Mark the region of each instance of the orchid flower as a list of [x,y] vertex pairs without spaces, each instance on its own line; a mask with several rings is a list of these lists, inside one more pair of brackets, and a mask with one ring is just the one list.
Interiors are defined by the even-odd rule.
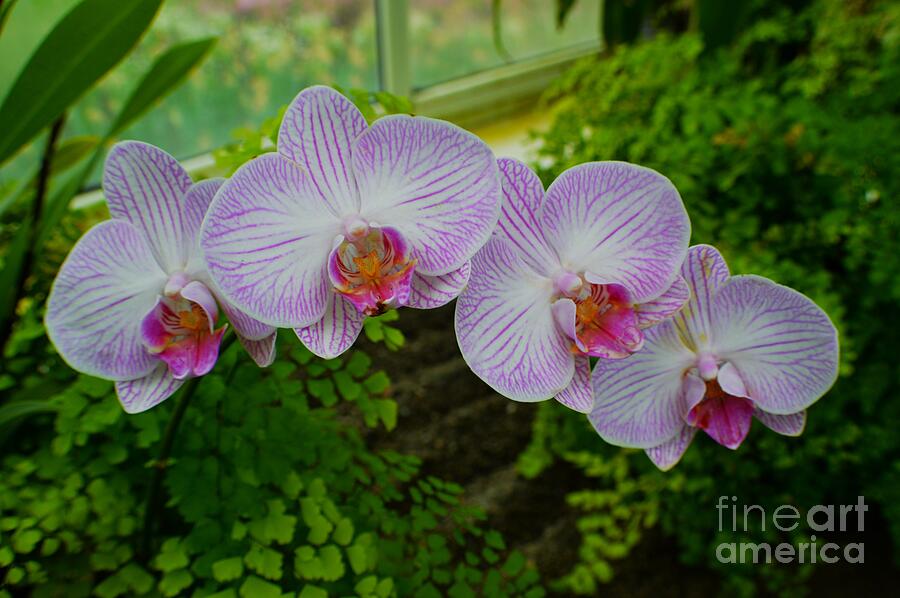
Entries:
[[658,467],[666,471],[678,462],[699,428],[720,444],[735,450],[747,436],[753,416],[776,433],[792,436],[802,434],[806,417],[805,410],[832,386],[837,376],[838,346],[837,333],[828,316],[805,295],[758,276],[730,276],[726,263],[714,247],[701,245],[692,247],[681,271],[691,290],[691,298],[682,312],[648,332],[644,349],[626,360],[598,362],[592,375],[595,402],[589,418],[602,438],[618,446],[643,448]]
[[470,281],[456,303],[456,331],[461,351],[471,369],[499,393],[516,401],[539,401],[553,397],[573,409],[586,413],[591,407],[590,356],[619,360],[639,350],[643,343],[643,330],[679,310],[688,297],[688,289],[678,273],[687,251],[690,224],[679,194],[669,180],[652,170],[621,162],[589,162],[564,171],[545,192],[536,174],[517,160],[503,159],[498,161],[504,198],[497,231],[473,260]]
[[368,126],[362,114],[349,100],[331,88],[317,86],[302,90],[286,111],[278,136],[277,152],[259,156],[237,170],[215,197],[201,231],[201,242],[212,277],[229,301],[253,317],[272,326],[294,328],[301,341],[316,355],[330,359],[350,348],[360,332],[365,317],[379,314],[393,307],[434,308],[453,300],[468,279],[470,258],[486,242],[496,224],[500,202],[497,169],[491,151],[479,138],[449,123],[427,118],[402,115],[384,116]]
[[207,180],[195,184],[175,159],[157,147],[129,140],[113,147],[104,166],[103,187],[112,219],[93,226],[73,247],[51,288],[45,322],[49,337],[65,361],[80,372],[114,381],[118,397],[127,413],[136,413],[149,409],[172,395],[188,378],[207,374],[216,362],[225,326],[218,326],[220,310],[226,314],[244,347],[261,367],[274,360],[275,329],[254,320],[225,300],[208,278],[199,250],[198,234],[205,211],[223,180]]

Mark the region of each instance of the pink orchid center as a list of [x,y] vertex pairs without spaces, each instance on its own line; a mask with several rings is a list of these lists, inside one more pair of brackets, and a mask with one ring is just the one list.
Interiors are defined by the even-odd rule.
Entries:
[[717,379],[705,380],[706,389],[703,398],[688,412],[687,423],[703,430],[718,443],[730,449],[735,449],[741,444],[748,434],[752,420],[753,412],[753,402],[748,398],[734,396],[723,390]]
[[578,289],[577,293],[570,297],[575,304],[574,352],[602,358],[616,359],[626,357],[641,349],[644,341],[643,335],[638,326],[634,306],[625,288],[616,284],[591,284],[585,283]]
[[348,226],[344,239],[331,253],[328,266],[329,276],[336,291],[349,299],[360,312],[368,316],[381,314],[392,308],[405,304],[409,298],[412,276],[416,260],[412,257],[410,249],[402,235],[393,228],[363,226],[354,222],[352,227]]
[[218,352],[226,327],[215,328],[218,312],[217,306],[211,293],[202,283],[194,281],[184,285],[176,294],[161,296],[155,308],[142,320],[141,333],[148,350],[166,363],[172,376],[178,379],[204,375],[212,369],[218,357]]

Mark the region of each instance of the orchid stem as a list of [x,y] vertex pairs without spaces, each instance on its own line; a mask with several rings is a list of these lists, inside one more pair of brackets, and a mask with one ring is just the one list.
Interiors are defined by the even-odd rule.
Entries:
[[[175,408],[165,430],[158,457],[153,464],[154,472],[148,491],[145,510],[143,531],[138,549],[138,559],[145,563],[151,555],[153,538],[163,505],[163,482],[167,469],[177,433],[190,401],[195,393],[201,378],[191,378],[180,391]],[[235,335],[231,333],[220,348],[220,355],[224,354],[235,340]]]
[[15,295],[11,304],[12,312],[3,321],[3,327],[0,331],[0,354],[4,351],[11,336],[15,320],[15,310],[25,294],[27,281],[30,276],[33,266],[36,242],[46,195],[52,171],[52,164],[56,151],[57,143],[65,122],[65,113],[52,124],[43,153],[40,167],[37,175],[35,193],[31,208],[30,218],[22,224],[29,227],[25,253],[23,257],[15,284]]

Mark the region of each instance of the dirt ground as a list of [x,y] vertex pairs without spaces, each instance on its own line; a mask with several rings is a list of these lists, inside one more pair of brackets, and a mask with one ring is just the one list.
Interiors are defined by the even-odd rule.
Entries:
[[[577,559],[579,539],[576,523],[578,513],[565,504],[565,495],[590,483],[576,468],[563,463],[550,468],[532,481],[516,475],[515,461],[529,441],[536,405],[513,402],[495,393],[468,369],[458,350],[453,329],[453,304],[440,309],[427,311],[404,309],[397,325],[408,339],[404,348],[396,353],[362,339],[359,344],[390,375],[399,409],[397,428],[392,432],[368,431],[366,440],[373,448],[388,448],[423,459],[423,471],[465,486],[464,501],[480,506],[488,513],[490,526],[502,533],[510,547],[521,550],[549,581],[566,573]],[[629,556],[615,564],[615,578],[597,594],[612,597],[707,597],[721,594],[720,577],[710,569],[689,567],[680,562],[675,541],[651,530]],[[875,525],[871,538],[867,538],[867,564],[818,567],[810,584],[811,596],[869,595],[900,583],[893,564],[885,525]]]

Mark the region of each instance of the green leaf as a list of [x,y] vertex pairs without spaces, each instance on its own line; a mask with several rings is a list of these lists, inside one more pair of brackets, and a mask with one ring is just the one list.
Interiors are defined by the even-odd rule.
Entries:
[[281,589],[276,585],[254,576],[249,576],[241,586],[239,592],[243,598],[281,598]]
[[393,580],[389,578],[381,580],[378,584],[375,589],[375,594],[381,598],[387,598],[391,595],[393,588]]
[[378,371],[367,378],[364,383],[369,392],[376,394],[384,393],[390,386],[390,379],[384,371]]
[[345,568],[341,552],[337,546],[333,545],[324,546],[320,551],[320,556],[322,563],[322,569],[321,573],[322,577],[325,581],[334,581],[339,579],[344,576]]
[[512,552],[502,568],[502,572],[508,576],[513,576],[519,573],[525,565],[526,562],[524,556],[519,552]]
[[347,554],[352,570],[358,575],[364,572],[368,569],[368,548],[358,543],[351,546],[346,549]]
[[228,582],[240,578],[243,574],[243,560],[239,557],[233,557],[213,562],[212,567],[213,577],[220,582]]
[[485,541],[487,545],[495,549],[500,550],[505,550],[506,546],[502,536],[498,531],[492,530],[485,533]]
[[110,137],[121,131],[181,83],[188,73],[202,61],[216,43],[217,38],[204,38],[171,47],[157,59],[131,94],[110,129]]
[[0,6],[0,32],[2,32],[4,26],[8,18],[12,8],[15,4],[17,0],[9,0],[1,5]]
[[356,585],[354,589],[359,594],[364,596],[370,594],[375,590],[377,583],[377,576],[371,575],[360,580]]
[[282,576],[282,555],[277,551],[254,544],[244,558],[246,565],[264,577],[271,580],[280,580]]
[[30,1],[21,2],[5,0],[2,4],[3,11],[7,11],[4,18],[8,19],[0,36],[0,54],[3,58],[0,62],[0,103],[11,88],[15,80],[43,40],[56,25],[81,0],[42,0],[38,2]]
[[326,590],[312,585],[305,585],[300,593],[298,598],[328,598],[328,594]]
[[188,566],[189,560],[184,544],[177,538],[171,538],[163,543],[161,551],[157,556],[154,562],[155,569],[165,572],[171,572]]
[[152,21],[163,0],[83,0],[62,19],[46,37],[21,72],[0,108],[0,128],[4,133],[0,140],[0,165],[8,159],[61,114],[131,50]]
[[17,533],[13,536],[12,543],[13,549],[18,553],[23,554],[31,552],[42,537],[42,533],[38,529],[32,528]]
[[300,546],[295,551],[295,559],[294,564],[295,576],[310,579],[320,578],[322,565],[320,559],[316,556],[316,552],[314,548],[310,546]]
[[54,176],[65,171],[74,166],[87,156],[92,151],[96,149],[102,139],[93,135],[79,135],[66,139],[60,143],[53,158],[52,165],[52,173]]
[[60,403],[47,400],[20,400],[0,406],[0,427],[14,420],[34,414],[60,410]]
[[338,390],[345,400],[354,401],[359,398],[363,389],[361,385],[353,379],[349,373],[345,371],[339,371],[334,374],[334,380]]
[[116,575],[122,578],[129,587],[139,594],[144,594],[148,592],[152,589],[155,579],[145,569],[136,563],[130,563],[122,568]]
[[353,351],[344,369],[352,376],[355,378],[361,378],[368,372],[371,367],[372,361],[370,357],[361,351]]
[[395,401],[388,399],[381,400],[376,400],[375,402],[379,415],[387,430],[390,431],[396,427],[397,419],[397,413],[398,407]]
[[159,590],[166,596],[176,596],[182,594],[184,590],[192,584],[193,580],[192,574],[186,569],[178,569],[165,574],[159,583]]
[[266,543],[274,542],[282,544],[288,544],[293,537],[295,527],[298,519],[291,515],[285,515],[285,504],[279,500],[269,500],[268,505],[268,515],[264,518],[251,522],[248,527],[251,534],[260,541]]
[[354,530],[353,522],[348,518],[343,518],[338,523],[335,528],[333,535],[334,541],[343,546],[347,545],[352,541]]

